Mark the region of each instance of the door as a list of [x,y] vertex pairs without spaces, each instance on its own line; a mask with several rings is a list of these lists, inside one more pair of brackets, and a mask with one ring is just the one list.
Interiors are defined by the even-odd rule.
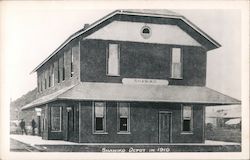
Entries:
[[73,141],[74,137],[74,107],[67,107],[67,115],[66,119],[67,123],[66,121],[67,127],[66,131],[67,133],[66,140],[69,141]]
[[171,113],[169,112],[160,112],[159,115],[159,143],[170,143],[171,141]]

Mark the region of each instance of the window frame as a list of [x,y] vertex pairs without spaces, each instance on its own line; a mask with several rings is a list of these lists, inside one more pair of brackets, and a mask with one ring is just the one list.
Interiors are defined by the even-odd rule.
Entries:
[[[106,75],[109,76],[117,77],[120,76],[120,52],[121,48],[120,50],[120,44],[118,43],[108,43],[107,47],[106,48]],[[118,74],[110,74],[109,71],[109,49],[110,45],[117,45],[118,47]]]
[[[181,105],[181,134],[193,134],[193,118],[194,120],[193,115],[193,105]],[[184,107],[191,107],[191,111],[190,124],[190,131],[183,131],[183,122],[185,119],[183,115],[184,113]]]
[[[107,112],[106,102],[104,101],[93,101],[92,104],[92,133],[95,134],[108,134],[106,128],[107,130],[106,125],[106,117],[107,113],[106,110]],[[103,115],[104,113],[103,120],[103,130],[99,131],[96,130],[96,123],[95,108],[95,103],[103,103],[104,105],[104,109],[103,113],[104,111]]]
[[[152,29],[148,26],[146,25],[142,27],[140,33],[143,39],[149,39],[150,38],[152,34]],[[149,32],[150,33],[145,33],[143,32],[146,28]]]
[[[171,61],[170,66],[170,78],[175,79],[183,79],[183,49],[179,47],[174,47],[170,49],[170,63]],[[181,74],[180,77],[174,77],[173,74],[173,49],[180,49],[180,60],[181,66],[180,70]]]
[[54,87],[54,79],[55,81],[54,74],[54,62],[51,66],[51,85],[49,86]]
[[51,128],[50,126],[51,130],[49,131],[54,132],[62,132],[62,107],[61,106],[59,107],[55,106],[53,107],[53,105],[50,109],[50,112],[51,114],[52,112],[52,108],[58,108],[60,109],[59,113],[60,111],[60,129],[58,130],[52,130],[53,127],[52,126],[53,122],[52,124],[52,113],[51,115],[50,118],[50,124]]
[[74,75],[74,61],[73,48],[70,49],[71,54],[71,58],[70,69],[70,77],[73,77]]
[[[117,102],[117,134],[128,134],[132,133],[130,131],[130,103],[128,102]],[[128,116],[126,117],[120,116],[120,104],[123,103],[127,103],[128,105]],[[127,131],[121,131],[120,128],[120,118],[127,118]]]

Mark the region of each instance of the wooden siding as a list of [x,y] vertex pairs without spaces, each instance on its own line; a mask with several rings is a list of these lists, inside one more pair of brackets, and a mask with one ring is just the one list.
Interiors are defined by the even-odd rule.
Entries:
[[[199,47],[187,46],[167,45],[159,44],[152,44],[129,42],[114,41],[92,40],[86,40],[81,43],[81,81],[88,82],[108,82],[121,83],[122,78],[141,78],[160,79],[164,79],[169,80],[169,85],[176,85],[205,86],[206,80],[206,52],[203,48]],[[118,43],[120,46],[120,76],[114,77],[106,75],[106,50],[109,43]],[[183,79],[171,79],[170,70],[170,50],[174,47],[180,47],[183,51]]]
[[[109,24],[98,30],[92,34],[86,37],[85,39],[96,39],[122,41],[140,42],[145,43],[149,43],[170,44],[180,45],[195,46],[202,46],[198,42],[185,32],[176,25],[163,24],[156,24],[148,23],[146,24],[142,22],[132,22],[114,21]],[[150,28],[150,37],[146,39],[141,36],[141,31],[143,26],[146,26]]]
[[107,102],[107,120],[106,124],[107,130],[107,134],[92,134],[92,102],[82,102],[80,116],[85,118],[81,118],[81,123],[80,138],[82,143],[159,143],[159,111],[168,111],[172,113],[172,143],[203,143],[203,122],[203,106],[194,106],[194,110],[193,115],[194,115],[193,124],[193,134],[181,134],[181,105],[174,104],[154,103],[131,103],[130,106],[131,119],[130,122],[130,134],[117,134],[117,111],[116,102]]
[[[37,80],[39,84],[38,88],[40,88],[40,85],[43,84],[43,88],[42,92],[39,90],[37,99],[38,98],[42,96],[50,94],[63,88],[79,82],[80,72],[80,55],[79,42],[80,41],[76,40],[70,43],[62,50],[48,61],[42,67],[37,70]],[[53,64],[54,64],[54,86],[52,87],[48,87],[49,83],[49,76],[48,78],[51,69],[50,69]],[[73,56],[74,74],[72,78],[70,68],[71,64],[71,50],[73,54]],[[62,56],[64,56],[65,74],[65,79],[63,82],[63,63]],[[45,90],[44,84],[44,80],[45,76],[47,80],[47,86]],[[60,83],[58,83],[58,69],[60,73]],[[59,64],[59,69],[58,66],[58,62]]]

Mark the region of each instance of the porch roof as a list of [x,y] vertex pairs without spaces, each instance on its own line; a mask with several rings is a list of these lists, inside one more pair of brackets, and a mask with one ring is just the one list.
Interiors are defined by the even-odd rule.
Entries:
[[186,86],[164,85],[142,85],[114,83],[97,83],[83,82],[72,87],[68,88],[56,93],[42,97],[21,108],[25,109],[47,103],[54,100],[78,100],[76,101],[85,100],[108,101],[123,101],[146,102],[158,102],[181,103],[190,103],[212,105],[225,105],[238,104],[242,103],[238,100],[220,93],[214,90],[210,89],[206,87],[192,86]]
[[21,107],[21,110],[28,109],[32,107],[34,107],[48,103],[53,101],[57,99],[57,97],[63,93],[64,93],[68,90],[74,86],[68,86],[70,87],[66,87],[60,90],[48,95],[40,97],[41,98],[38,98],[30,103],[25,105],[26,106]]

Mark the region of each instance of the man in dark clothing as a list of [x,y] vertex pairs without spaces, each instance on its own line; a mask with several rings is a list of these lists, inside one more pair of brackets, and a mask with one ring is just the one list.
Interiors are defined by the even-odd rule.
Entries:
[[27,134],[25,126],[25,121],[22,119],[20,123],[21,131],[22,135],[24,132],[27,136]]
[[34,119],[33,118],[31,122],[32,130],[32,135],[36,135],[35,134],[36,123]]

